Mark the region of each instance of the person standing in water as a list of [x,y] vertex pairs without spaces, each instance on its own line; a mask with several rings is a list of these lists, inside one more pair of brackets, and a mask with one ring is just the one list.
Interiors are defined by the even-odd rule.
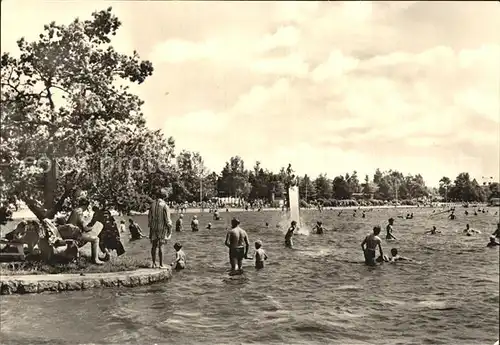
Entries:
[[148,216],[148,226],[150,230],[149,238],[152,245],[151,251],[152,265],[154,269],[156,266],[156,253],[158,250],[159,267],[163,269],[163,257],[162,246],[170,239],[172,232],[172,223],[168,206],[165,201],[167,197],[166,191],[162,190],[158,193],[157,199],[151,204]]
[[243,259],[247,257],[249,248],[249,241],[248,236],[245,230],[240,227],[240,221],[234,217],[231,221],[231,225],[232,229],[228,231],[226,237],[225,241],[225,245],[229,248],[229,257],[231,268],[231,272],[234,273],[238,271],[242,273],[242,265]]
[[[373,229],[373,233],[366,236],[362,243],[361,242],[361,247],[363,251],[365,259],[365,264],[371,266],[376,266],[376,249],[378,245],[381,259],[384,257],[383,252],[381,245],[381,240],[379,236],[381,230],[380,226],[375,226]],[[366,249],[365,247],[366,244]]]
[[391,218],[387,221],[390,223],[386,226],[386,232],[387,230],[386,237],[387,240],[392,239],[396,239],[393,234],[393,230],[394,220],[395,219]]
[[262,241],[259,240],[255,242],[255,268],[258,269],[263,269],[264,267],[264,262],[268,257],[266,253],[262,247]]
[[176,232],[182,232],[183,230],[183,214],[180,214],[177,220],[176,221]]
[[297,223],[295,220],[291,222],[291,225],[287,232],[285,236],[285,246],[291,248],[293,247],[293,242],[292,237],[293,239],[294,232],[297,228]]
[[176,270],[181,270],[185,268],[186,266],[186,255],[182,249],[182,245],[178,242],[177,241],[174,245],[174,249],[176,252],[175,259],[171,266],[172,267]]
[[199,222],[196,215],[194,216],[193,217],[193,218],[191,222],[191,228],[193,232],[198,232],[199,230]]

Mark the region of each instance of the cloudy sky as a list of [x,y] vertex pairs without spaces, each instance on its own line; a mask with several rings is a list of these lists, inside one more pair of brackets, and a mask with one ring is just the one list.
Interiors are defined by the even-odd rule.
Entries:
[[500,146],[500,20],[500,4],[496,2],[345,2],[245,2],[61,1],[41,1],[3,0],[1,6],[1,51],[16,51],[15,41],[22,36],[34,40],[48,22],[68,23],[76,17],[89,18],[91,12],[111,6],[123,24],[113,44],[121,52],[138,51],[142,58],[151,60],[155,69],[154,75],[136,90],[146,103],[144,110],[150,127],[159,128],[176,139],[178,147],[201,152],[208,167],[218,172],[231,155],[240,155],[250,168],[257,159],[266,167],[276,170],[290,162],[298,173],[314,175],[326,172],[330,177],[356,169],[360,175],[372,174],[376,168],[397,169],[405,173],[421,173],[430,185],[436,185],[442,175],[453,177],[462,171],[468,171],[481,182],[482,175],[498,178]]

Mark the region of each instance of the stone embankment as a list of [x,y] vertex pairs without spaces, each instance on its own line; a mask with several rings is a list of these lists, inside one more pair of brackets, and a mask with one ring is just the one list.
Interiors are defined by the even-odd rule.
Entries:
[[93,288],[116,287],[133,287],[147,285],[168,280],[172,277],[172,271],[169,267],[162,269],[140,269],[132,271],[128,271],[105,273],[65,274],[25,275],[0,275],[0,295],[38,293],[47,292],[55,292],[84,290]]

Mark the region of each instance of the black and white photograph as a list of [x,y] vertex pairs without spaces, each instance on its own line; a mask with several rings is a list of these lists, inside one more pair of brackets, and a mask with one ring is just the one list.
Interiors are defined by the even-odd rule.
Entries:
[[500,5],[499,1],[259,1],[1,0],[0,201],[0,344],[18,345],[107,344],[322,345],[499,345],[500,189]]

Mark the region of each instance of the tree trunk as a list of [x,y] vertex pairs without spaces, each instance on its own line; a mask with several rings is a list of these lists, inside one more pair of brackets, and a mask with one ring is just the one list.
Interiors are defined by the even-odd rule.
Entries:
[[57,162],[55,158],[51,157],[51,161],[49,171],[44,174],[44,206],[47,210],[52,209],[55,205],[56,196],[57,190]]

